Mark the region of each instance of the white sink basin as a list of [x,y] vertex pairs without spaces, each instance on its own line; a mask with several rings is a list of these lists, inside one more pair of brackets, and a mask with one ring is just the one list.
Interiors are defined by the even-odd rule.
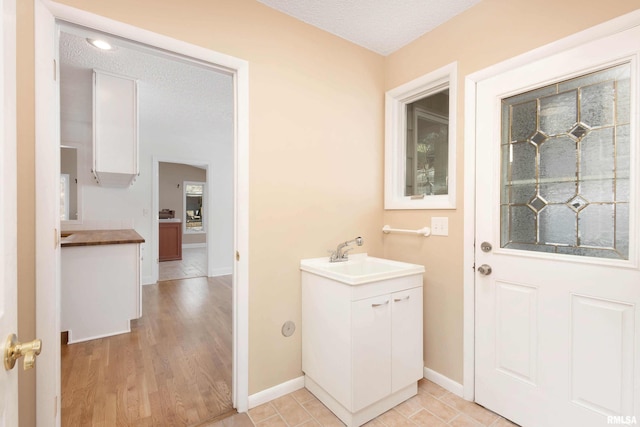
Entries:
[[378,258],[370,257],[366,254],[349,255],[349,260],[345,262],[329,262],[328,257],[301,260],[300,267],[301,270],[338,281],[350,285],[357,285],[406,276],[423,273],[425,270],[424,266]]

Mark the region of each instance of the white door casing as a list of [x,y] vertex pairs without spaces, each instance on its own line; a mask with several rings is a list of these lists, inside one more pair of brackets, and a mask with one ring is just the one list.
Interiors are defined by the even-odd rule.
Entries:
[[[640,357],[640,285],[638,223],[637,217],[640,186],[638,182],[638,70],[640,26],[507,70],[477,82],[475,128],[476,151],[475,314],[475,401],[524,426],[586,425],[605,425],[610,418],[627,420],[640,417],[640,371],[634,364]],[[629,244],[628,259],[611,259],[501,248],[500,220],[501,168],[501,99],[625,62],[631,65],[630,185]],[[476,271],[483,263],[492,266],[492,273],[485,276]],[[530,202],[539,212],[552,206],[536,200]],[[482,242],[489,242],[493,248],[489,253],[480,250]],[[575,210],[584,209],[577,200]],[[553,216],[553,224],[559,223],[558,216]],[[618,227],[625,222],[618,217]],[[541,168],[541,159],[536,167]]]
[[60,425],[60,272],[59,268],[60,252],[59,238],[60,224],[59,200],[60,188],[60,160],[59,122],[56,118],[58,95],[56,77],[58,73],[53,53],[57,51],[54,20],[52,14],[39,0],[34,3],[35,9],[35,68],[36,121],[35,136],[36,192],[37,196],[35,233],[36,239],[36,335],[43,341],[43,348],[38,360],[38,367],[36,371],[36,421],[38,425]]
[[[0,97],[0,165],[0,233],[0,349],[4,355],[6,337],[10,334],[17,334],[17,244],[16,235],[17,231],[16,202],[16,95],[15,87],[16,53],[16,9],[15,0],[0,0],[0,9],[2,16],[0,23]],[[13,370],[6,371],[2,362],[0,372],[0,426],[18,426],[18,369],[22,368],[21,363],[17,363]]]

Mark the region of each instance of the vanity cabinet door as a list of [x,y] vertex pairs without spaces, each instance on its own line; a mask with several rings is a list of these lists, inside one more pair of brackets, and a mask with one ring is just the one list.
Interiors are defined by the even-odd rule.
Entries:
[[355,412],[389,395],[391,391],[391,311],[392,302],[390,294],[374,297],[352,302],[352,362],[353,406],[352,411]]
[[392,393],[404,388],[423,377],[423,308],[422,286],[405,291],[396,292],[391,295],[392,324],[391,328],[392,346]]

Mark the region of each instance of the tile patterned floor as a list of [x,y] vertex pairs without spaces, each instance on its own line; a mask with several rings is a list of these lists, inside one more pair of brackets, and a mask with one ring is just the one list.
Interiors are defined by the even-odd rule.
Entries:
[[[444,426],[467,427],[512,427],[517,425],[474,403],[466,401],[430,381],[422,379],[419,383],[418,394],[367,423],[366,427],[435,427]],[[315,427],[319,426],[340,427],[344,424],[305,388],[251,409],[248,413],[255,427]]]
[[203,277],[207,276],[207,271],[206,248],[185,248],[182,252],[182,260],[176,261],[165,261],[159,263],[159,281],[173,280],[197,277]]

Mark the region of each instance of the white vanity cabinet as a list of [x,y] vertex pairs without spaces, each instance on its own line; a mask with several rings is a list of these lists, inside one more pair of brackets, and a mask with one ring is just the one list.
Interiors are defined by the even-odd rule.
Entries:
[[138,107],[137,80],[97,70],[94,70],[93,99],[93,173],[100,185],[112,187],[126,187],[132,184],[139,172],[138,151]]
[[422,308],[423,304],[422,273],[357,285],[346,284],[308,272],[302,271],[302,364],[305,375],[305,386],[342,420],[349,427],[363,424],[417,393],[417,381],[423,377],[423,331]]

